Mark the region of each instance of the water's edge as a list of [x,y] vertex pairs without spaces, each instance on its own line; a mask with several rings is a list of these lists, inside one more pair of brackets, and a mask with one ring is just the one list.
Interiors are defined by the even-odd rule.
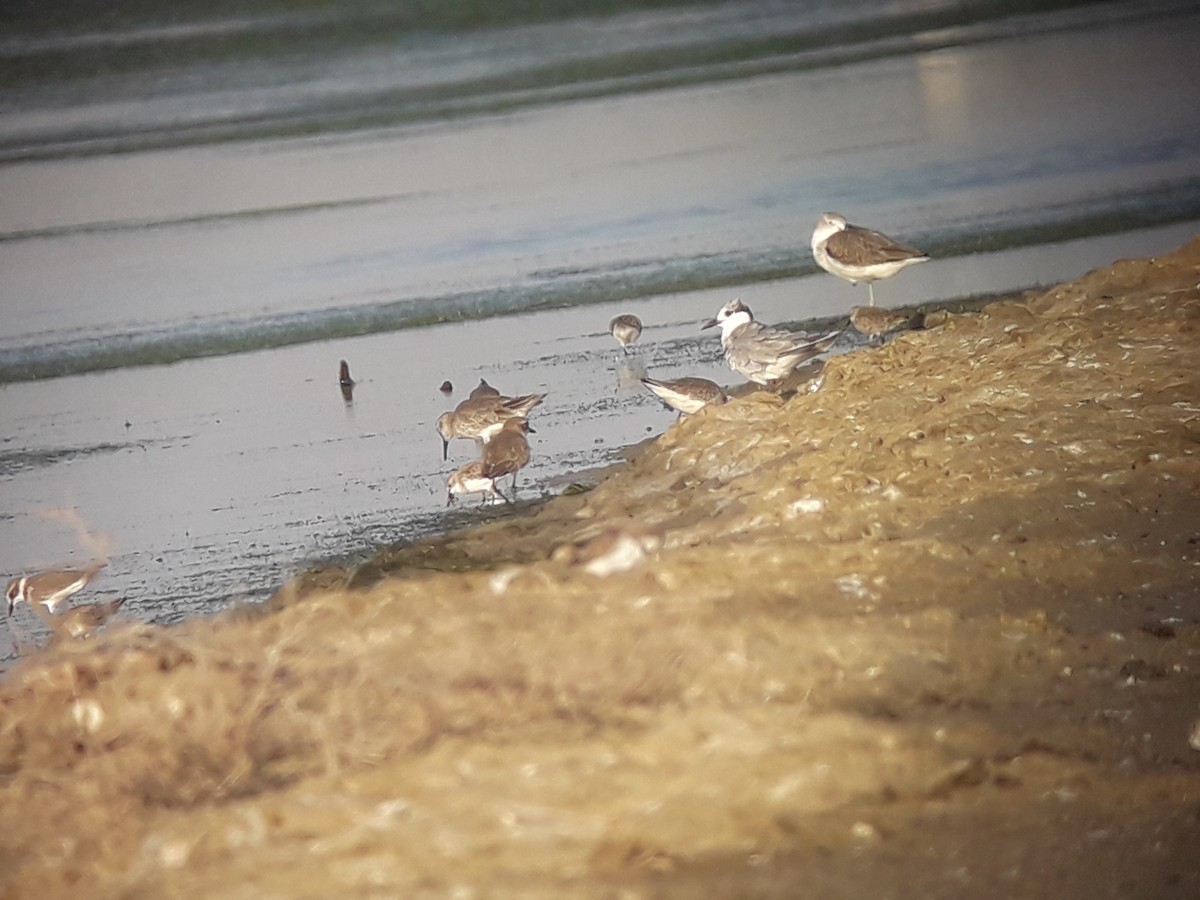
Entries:
[[[198,323],[164,329],[102,335],[20,346],[0,351],[0,384],[39,380],[128,367],[160,365],[191,359],[230,355],[320,341],[391,332],[449,322],[478,320],[550,309],[577,307],[737,285],[789,279],[819,272],[806,248],[781,247],[692,258],[628,261],[624,266],[597,270],[538,272],[523,283],[497,285],[483,290],[235,320]],[[942,259],[1075,240],[1200,219],[1200,179],[1164,186],[1158,191],[1108,199],[1104,207],[1061,210],[1061,218],[1006,223],[972,222],[956,230],[914,235],[914,242],[935,258]]]

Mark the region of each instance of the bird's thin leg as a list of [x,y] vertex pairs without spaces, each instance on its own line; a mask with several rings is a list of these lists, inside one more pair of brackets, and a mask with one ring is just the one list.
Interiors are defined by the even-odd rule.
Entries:
[[873,282],[868,282],[869,296],[869,304],[872,308],[875,306],[875,302],[873,294]]

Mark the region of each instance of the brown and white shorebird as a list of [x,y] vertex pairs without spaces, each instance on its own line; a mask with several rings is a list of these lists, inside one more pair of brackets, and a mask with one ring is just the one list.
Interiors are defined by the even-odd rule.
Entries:
[[671,380],[660,380],[648,377],[640,379],[642,384],[670,407],[685,415],[693,415],[706,406],[723,404],[728,399],[723,389],[712,380],[696,377],[687,377]]
[[517,397],[490,396],[468,397],[452,411],[442,414],[437,421],[436,428],[443,441],[444,459],[448,457],[449,441],[458,438],[471,439],[484,446],[511,419],[527,419],[529,412],[543,401],[545,394],[530,394]]
[[447,480],[447,506],[452,505],[456,497],[464,495],[479,493],[483,495],[481,505],[485,504],[490,500],[501,498],[502,494],[497,490],[494,479],[486,478],[482,475],[482,460],[472,460],[462,466],[449,476]]
[[729,367],[751,381],[764,386],[778,383],[800,365],[828,349],[841,332],[837,331],[823,335],[814,335],[804,332],[789,332],[769,327],[754,321],[752,311],[739,299],[735,299],[724,305],[715,318],[705,323],[701,330],[719,325],[725,357]]
[[89,637],[115,614],[125,602],[125,598],[117,598],[112,600],[77,606],[67,610],[53,622],[55,637],[84,638]]
[[920,311],[895,311],[881,307],[857,306],[851,309],[849,319],[853,328],[873,341],[883,345],[886,335],[898,331],[919,328],[924,317]]
[[46,613],[57,614],[68,605],[72,596],[86,587],[108,563],[96,562],[81,570],[51,570],[11,579],[6,587],[7,614],[11,615],[17,603],[26,602],[32,607],[39,603]]
[[879,232],[848,223],[843,215],[833,212],[825,212],[819,219],[811,237],[811,248],[815,260],[821,268],[853,284],[862,281],[868,284],[870,306],[874,306],[873,281],[893,276],[909,266],[928,261],[929,257],[919,250],[899,243]]
[[642,331],[642,322],[638,316],[630,314],[622,314],[613,318],[610,323],[610,332],[622,347],[623,352],[628,353],[628,346],[639,338]]
[[530,428],[527,420],[522,418],[511,418],[483,445],[480,472],[481,477],[491,481],[496,492],[507,501],[512,501],[500,491],[496,482],[507,475],[512,474],[512,488],[515,497],[518,470],[529,464],[530,450],[526,435]]

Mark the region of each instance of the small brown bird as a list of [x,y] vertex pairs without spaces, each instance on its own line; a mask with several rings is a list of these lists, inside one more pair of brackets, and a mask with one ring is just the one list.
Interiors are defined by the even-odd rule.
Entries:
[[502,496],[497,490],[494,479],[484,477],[481,472],[482,460],[474,460],[465,464],[449,476],[447,480],[447,506],[451,506],[457,496],[478,493],[483,495],[481,505]]
[[501,492],[495,482],[509,473],[513,476],[512,489],[515,497],[518,470],[527,465],[530,457],[530,450],[526,435],[529,430],[528,420],[521,418],[511,418],[504,422],[501,428],[483,446],[480,473],[481,477],[490,480],[498,493],[507,501],[512,501]]
[[89,637],[115,614],[125,602],[125,598],[117,598],[112,600],[78,606],[70,609],[58,616],[53,624],[56,637],[83,638]]
[[468,438],[485,445],[510,419],[526,419],[530,411],[544,400],[545,394],[531,394],[518,397],[488,396],[469,397],[458,405],[454,410],[441,415],[436,422],[436,428],[443,441],[444,460],[448,457],[449,440],[459,438]]
[[826,212],[820,217],[811,237],[811,249],[815,260],[821,268],[853,284],[863,280],[869,286],[869,305],[874,307],[873,281],[893,276],[909,266],[927,261],[929,257],[921,251],[899,243],[879,232],[848,223],[843,215],[833,212]]
[[919,328],[924,316],[919,312],[894,311],[881,307],[867,307],[857,306],[852,308],[850,315],[850,323],[856,330],[880,344],[884,343],[885,336],[897,331]]
[[623,352],[628,353],[628,346],[639,338],[642,331],[642,322],[636,315],[628,314],[622,314],[613,318],[610,323],[610,332],[622,347]]
[[81,570],[52,570],[11,579],[6,587],[7,614],[11,615],[17,603],[41,604],[48,613],[57,614],[70,602],[70,598],[88,585],[105,566],[108,562],[96,562]]
[[715,383],[707,379],[696,377],[688,377],[672,380],[660,380],[647,377],[641,379],[642,384],[669,406],[685,415],[691,415],[708,405],[718,405],[726,402],[727,397],[723,389]]

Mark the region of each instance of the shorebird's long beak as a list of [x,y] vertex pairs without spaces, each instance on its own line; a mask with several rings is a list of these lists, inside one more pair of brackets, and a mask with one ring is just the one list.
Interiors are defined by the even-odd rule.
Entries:
[[447,439],[443,439],[443,459],[444,461],[448,459],[448,446],[449,442]]
[[714,318],[709,320],[704,324],[702,325],[700,330],[704,330],[718,325],[718,320]]

